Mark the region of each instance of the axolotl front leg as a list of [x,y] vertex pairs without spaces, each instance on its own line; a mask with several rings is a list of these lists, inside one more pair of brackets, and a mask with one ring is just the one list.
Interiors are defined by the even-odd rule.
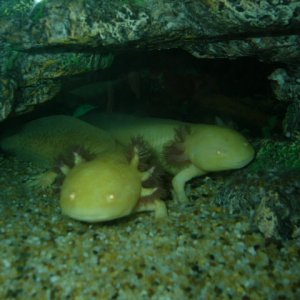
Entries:
[[174,190],[174,194],[173,196],[177,201],[182,202],[188,202],[188,199],[185,192],[185,184],[190,180],[195,177],[200,176],[205,174],[206,172],[203,171],[191,164],[187,167],[177,173],[172,180],[172,185]]

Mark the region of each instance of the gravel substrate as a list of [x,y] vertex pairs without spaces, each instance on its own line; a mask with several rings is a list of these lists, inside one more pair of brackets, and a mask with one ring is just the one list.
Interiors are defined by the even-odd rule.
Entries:
[[0,158],[0,223],[1,242],[0,247],[0,299],[121,299],[171,299],[300,299],[300,249],[299,240],[274,241],[265,239],[261,234],[253,229],[246,217],[229,215],[226,211],[214,205],[207,199],[199,199],[184,205],[168,201],[169,217],[166,221],[157,222],[151,213],[137,214],[128,218],[108,223],[88,224],[78,222],[61,215],[58,203],[58,194],[52,191],[43,192],[30,188],[27,182],[41,171],[27,163],[20,162],[12,158]]

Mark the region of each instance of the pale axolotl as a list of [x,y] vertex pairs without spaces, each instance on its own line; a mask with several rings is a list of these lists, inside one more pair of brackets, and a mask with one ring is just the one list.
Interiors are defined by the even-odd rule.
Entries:
[[[155,172],[155,166],[144,166],[141,170],[141,161],[145,156],[144,143],[136,139],[132,144],[130,154],[107,133],[100,129],[73,117],[61,115],[56,115],[35,120],[30,122],[18,133],[2,139],[0,143],[2,149],[16,155],[20,159],[27,160],[52,170],[43,174],[34,182],[41,188],[50,185],[59,177],[59,172],[64,176],[60,194],[60,205],[63,214],[80,221],[93,222],[107,221],[126,216],[134,212],[153,210],[157,218],[163,218],[167,215],[165,203],[159,199],[159,189],[156,180],[151,180]],[[62,158],[64,154],[72,154],[65,158]],[[54,166],[58,162],[56,169]]]
[[131,137],[136,136],[140,136],[151,145],[157,154],[160,162],[165,169],[174,175],[172,182],[175,196],[179,201],[183,202],[187,201],[187,197],[185,193],[185,186],[186,182],[193,178],[207,173],[212,172],[242,168],[250,162],[254,156],[254,150],[247,140],[241,134],[234,130],[220,126],[203,124],[192,124],[169,119],[149,118],[144,118],[121,114],[112,114],[92,112],[83,117],[84,120],[94,125],[110,132],[117,140],[126,145],[130,142]]

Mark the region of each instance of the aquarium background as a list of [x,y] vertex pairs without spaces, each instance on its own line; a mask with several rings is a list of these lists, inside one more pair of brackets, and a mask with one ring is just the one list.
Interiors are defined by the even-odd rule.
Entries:
[[[298,299],[300,295],[299,278],[300,148],[299,1],[171,1],[115,0],[111,1],[51,0],[2,0],[0,4],[0,241],[0,299],[252,299]],[[150,143],[138,153],[143,163],[136,168],[151,178],[153,164],[159,170],[143,188],[150,188],[159,186],[159,198],[167,209],[167,215],[151,206],[152,196],[148,198],[150,211],[136,212],[113,220],[91,223],[77,220],[62,213],[60,195],[66,174],[79,164],[94,159],[86,148],[90,140],[81,135],[80,126],[73,128],[74,135],[66,134],[54,147],[58,152],[71,140],[77,148],[71,153],[64,153],[50,166],[35,163],[36,158],[52,143],[53,132],[64,132],[63,123],[46,123],[52,136],[44,137],[42,126],[36,129],[42,137],[31,136],[14,151],[9,151],[4,141],[11,136],[18,136],[29,122],[42,118],[65,115],[85,123],[93,113],[124,114],[135,117],[168,119],[183,124],[210,124],[232,129],[245,137],[255,151],[254,159],[246,166],[238,169],[207,173],[189,180],[185,187],[187,202],[176,201],[172,187],[172,174],[156,161],[155,147]],[[61,173],[55,184],[46,188],[51,177],[42,176],[53,170]],[[184,131],[174,130],[174,140],[180,144],[184,139]],[[104,188],[115,182],[121,172],[98,185]],[[91,180],[78,182],[79,189],[85,190]],[[129,163],[134,164],[134,152],[127,148]],[[29,149],[33,159],[22,159],[23,154]],[[157,137],[163,136],[164,128],[158,126]],[[121,194],[125,194],[126,186],[121,186]],[[157,212],[163,213],[163,218],[157,218]],[[174,153],[183,153],[179,146]],[[139,147],[145,145],[137,138]],[[120,163],[117,158],[108,162]],[[115,140],[108,131],[108,139]]]

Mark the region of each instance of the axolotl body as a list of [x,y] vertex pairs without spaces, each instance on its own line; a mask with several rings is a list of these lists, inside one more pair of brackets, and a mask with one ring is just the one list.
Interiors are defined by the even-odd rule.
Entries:
[[193,178],[207,173],[241,168],[247,165],[254,157],[254,150],[245,137],[236,131],[228,128],[215,125],[185,123],[181,121],[166,119],[137,117],[123,114],[112,114],[92,112],[83,117],[84,120],[96,126],[108,131],[119,141],[125,145],[129,143],[130,139],[134,136],[142,136],[144,140],[148,142],[155,151],[162,166],[169,172],[174,175],[172,182],[175,198],[182,202],[188,201],[185,192],[185,186],[186,182]]
[[[49,171],[39,176],[35,182],[37,186],[43,188],[53,183],[61,173],[64,177],[60,193],[60,204],[63,214],[80,221],[93,222],[107,221],[123,217],[137,211],[143,211],[154,210],[157,218],[166,216],[166,208],[164,202],[159,199],[158,186],[150,180],[156,166],[147,166],[140,170],[141,154],[145,152],[141,147],[143,143],[139,142],[133,143],[130,147],[130,154],[106,132],[71,116],[58,115],[42,118],[29,122],[21,131],[11,136],[3,138],[0,143],[2,149],[16,155],[20,159],[30,161],[40,166],[46,167]],[[151,182],[144,187],[146,181]]]

